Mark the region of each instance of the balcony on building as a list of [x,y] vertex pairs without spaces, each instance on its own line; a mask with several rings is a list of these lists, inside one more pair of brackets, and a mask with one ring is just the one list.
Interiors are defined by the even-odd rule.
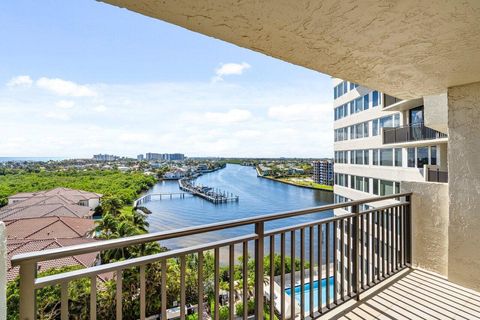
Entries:
[[448,138],[447,134],[437,131],[424,125],[424,123],[420,123],[418,124],[409,124],[403,125],[399,127],[389,128],[383,128],[383,144],[397,144],[408,143],[412,144],[416,142],[429,142],[433,140],[441,140],[439,142],[446,142]]

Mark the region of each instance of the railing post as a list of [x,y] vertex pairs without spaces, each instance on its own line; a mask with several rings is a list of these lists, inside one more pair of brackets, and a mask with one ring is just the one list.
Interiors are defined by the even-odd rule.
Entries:
[[412,235],[412,227],[411,206],[411,202],[412,198],[411,195],[407,195],[404,200],[408,203],[406,209],[406,234],[405,236],[407,241],[406,250],[408,250],[408,252],[406,255],[406,262],[411,268],[412,264],[412,250],[413,246]]
[[36,313],[36,302],[35,291],[34,287],[36,275],[36,262],[28,262],[20,264],[20,284],[19,288],[20,292],[20,315],[19,319],[24,320],[34,320]]
[[263,303],[264,296],[264,238],[264,222],[257,222],[255,225],[255,233],[257,234],[257,238],[255,241],[255,318],[258,320],[263,320],[264,302]]
[[359,238],[360,240],[359,233],[360,224],[359,205],[352,205],[352,213],[355,214],[354,220],[353,231],[353,258],[354,256],[353,265],[353,277],[354,291],[356,296],[356,300],[359,301],[360,299],[360,247]]

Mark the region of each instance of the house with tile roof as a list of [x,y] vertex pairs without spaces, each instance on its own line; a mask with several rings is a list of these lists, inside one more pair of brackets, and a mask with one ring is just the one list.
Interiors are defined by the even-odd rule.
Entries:
[[71,189],[69,188],[59,187],[50,190],[28,193],[19,193],[8,197],[8,205],[13,204],[34,198],[48,198],[52,196],[57,196],[57,200],[59,198],[65,201],[65,203],[72,204],[89,207],[90,209],[94,209],[100,204],[100,200],[102,195],[97,193],[80,190]]

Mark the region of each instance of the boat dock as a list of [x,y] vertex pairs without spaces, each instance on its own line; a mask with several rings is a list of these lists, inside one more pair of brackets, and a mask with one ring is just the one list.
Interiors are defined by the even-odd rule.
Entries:
[[181,190],[202,198],[215,204],[230,202],[239,202],[239,197],[230,193],[217,189],[206,186],[199,185],[195,185],[192,180],[188,179],[179,179],[179,187]]
[[190,193],[184,192],[178,192],[174,193],[153,193],[145,195],[141,197],[134,201],[134,208],[138,207],[140,205],[154,200],[171,199],[178,198],[176,199],[181,199],[185,198],[186,195],[190,197]]

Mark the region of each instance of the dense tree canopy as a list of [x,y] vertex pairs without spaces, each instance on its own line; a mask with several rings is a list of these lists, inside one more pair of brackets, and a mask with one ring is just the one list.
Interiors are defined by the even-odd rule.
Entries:
[[20,192],[32,192],[51,189],[58,187],[64,187],[100,193],[106,196],[113,195],[117,197],[123,204],[129,204],[143,191],[154,185],[156,181],[155,177],[145,175],[141,172],[121,172],[114,170],[89,170],[85,171],[73,170],[65,171],[53,171],[33,173],[24,171],[14,172],[0,176],[0,206],[7,204],[7,197]]

